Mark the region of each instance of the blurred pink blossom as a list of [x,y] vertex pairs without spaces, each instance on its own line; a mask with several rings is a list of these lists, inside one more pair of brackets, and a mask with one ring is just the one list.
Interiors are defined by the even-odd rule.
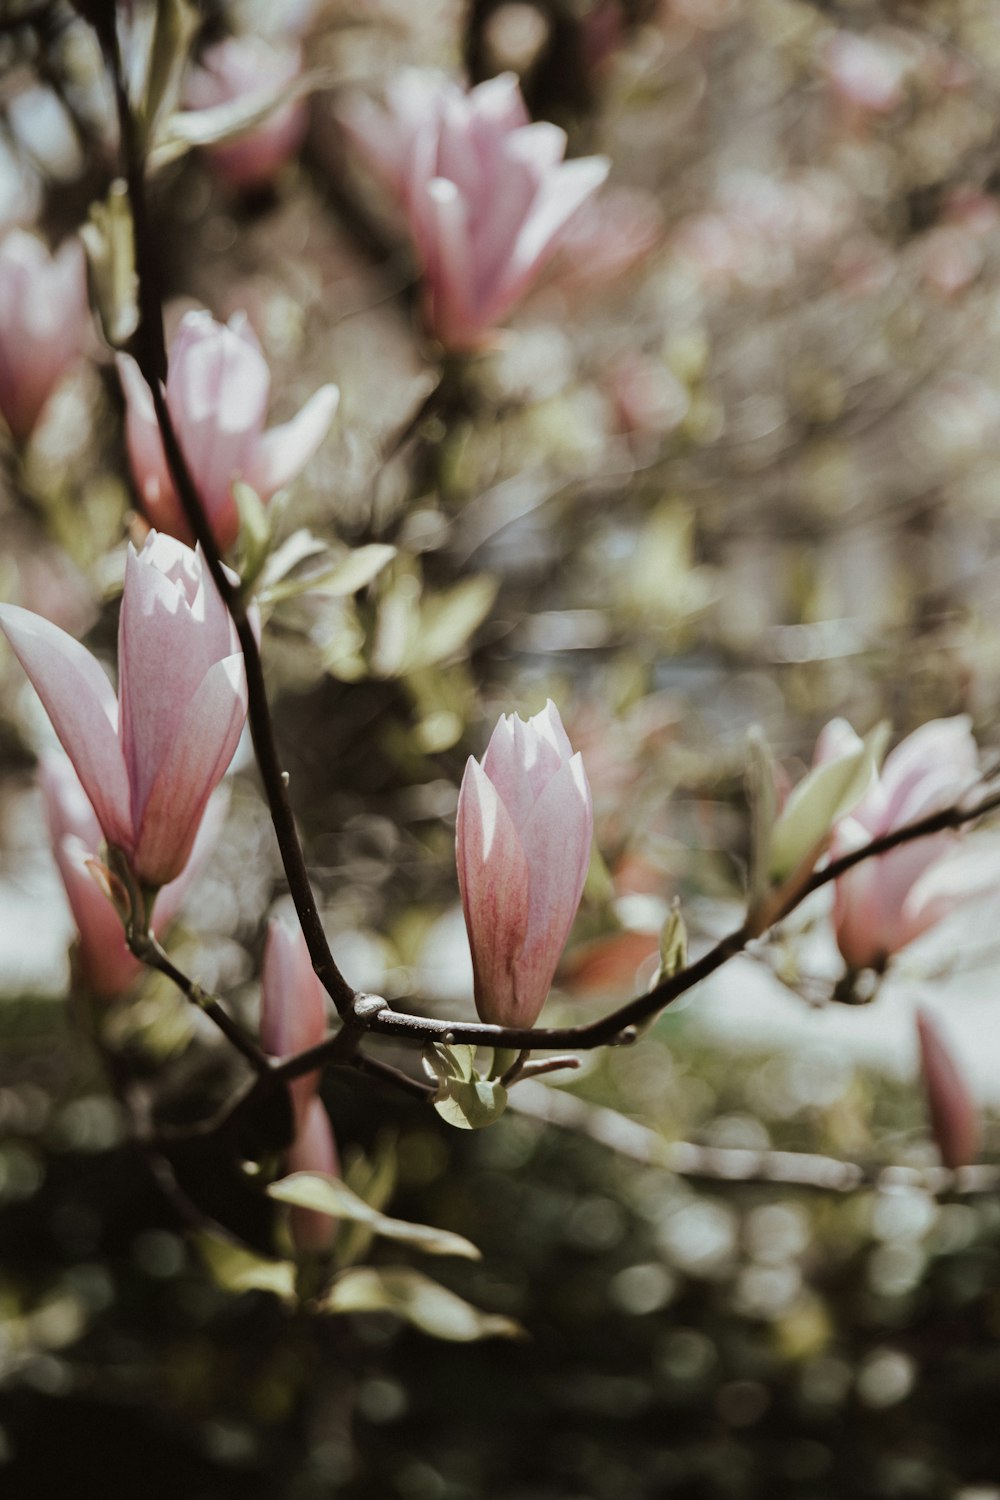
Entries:
[[[319,1096],[313,1096],[299,1118],[295,1138],[287,1154],[286,1166],[289,1173],[310,1172],[339,1177],[340,1167],[334,1135],[325,1106]],[[289,1216],[289,1226],[293,1243],[297,1251],[302,1255],[322,1254],[330,1249],[339,1227],[339,1221],[331,1216],[299,1206],[292,1206]]]
[[[338,405],[339,391],[333,384],[321,387],[289,423],[264,431],[272,378],[258,341],[244,315],[236,314],[223,326],[203,310],[186,313],[172,344],[166,387],[167,404],[184,453],[217,541],[223,549],[233,542],[239,531],[239,515],[231,489],[235,479],[246,481],[265,503],[299,474],[324,439]],[[153,526],[187,541],[193,540],[168,471],[149,389],[133,358],[122,355],[117,362],[126,400],[126,434],[131,467],[147,518]]]
[[[326,1034],[327,996],[314,971],[301,929],[274,918],[269,925],[263,960],[260,1033],[262,1046],[269,1055],[280,1058],[298,1053],[320,1042]],[[290,1085],[295,1119],[295,1135],[286,1160],[287,1172],[314,1172],[339,1176],[339,1161],[327,1112],[317,1093],[319,1071],[295,1079]],[[327,1251],[336,1233],[337,1221],[324,1214],[293,1206],[289,1220],[293,1243],[302,1254]]]
[[[996,858],[982,860],[972,851],[955,849],[960,835],[950,830],[907,843],[885,854],[862,862],[836,880],[833,917],[837,944],[849,967],[883,970],[890,958],[963,902],[988,892],[997,876]],[[967,716],[927,722],[897,746],[887,757],[880,774],[853,812],[835,826],[830,855],[835,859],[881,836],[954,804],[973,785],[977,776],[977,752]],[[861,742],[844,720],[829,723],[817,744],[815,764],[827,761]]]
[[570,220],[606,178],[609,166],[605,158],[591,157],[565,162],[566,134],[554,124],[530,122],[515,75],[503,74],[467,91],[436,73],[407,70],[391,83],[384,108],[356,99],[343,118],[359,150],[386,181],[402,205],[424,269],[424,307],[427,330],[449,350],[466,351],[488,346],[493,332],[523,296],[556,249]]
[[[275,917],[269,924],[263,959],[260,1028],[261,1046],[272,1057],[283,1058],[304,1050],[320,1042],[326,1033],[327,995],[313,968],[301,929]],[[302,1116],[317,1087],[319,1074],[313,1073],[291,1082],[291,1092],[298,1116]]]
[[[103,836],[100,824],[69,759],[59,752],[47,752],[41,759],[40,778],[53,852],[78,932],[76,964],[83,985],[98,998],[112,1000],[124,995],[144,968],[128,949],[121,919],[94,870],[95,861],[100,861]],[[221,792],[211,799],[184,870],[157,894],[151,924],[154,935],[161,936],[176,918],[187,892],[210,856],[225,816],[227,798]]]
[[21,443],[29,438],[47,401],[82,350],[89,318],[82,248],[77,240],[68,240],[54,257],[36,236],[16,227],[0,240],[0,410],[14,438]]
[[500,718],[481,764],[469,758],[459,794],[456,840],[458,876],[473,962],[477,1011],[484,1021],[513,1026],[532,1026],[544,1004],[579,904],[589,864],[593,823],[590,790],[579,753],[574,755],[555,705],[550,700],[543,711],[525,723],[516,715]]
[[[232,35],[208,49],[187,82],[184,101],[191,110],[209,109],[239,100],[251,107],[256,103],[262,104],[296,81],[302,71],[302,51],[297,43],[270,41],[255,35]],[[301,146],[308,124],[308,109],[304,97],[277,106],[266,120],[232,141],[206,148],[207,159],[218,176],[233,187],[244,189],[261,187],[271,182]]]
[[822,63],[827,79],[836,98],[851,111],[859,116],[867,114],[889,114],[902,103],[904,96],[904,82],[915,60],[901,49],[874,36],[863,36],[852,32],[838,31],[823,48]]
[[176,879],[185,867],[210,796],[232,759],[246,716],[246,688],[243,661],[230,617],[198,554],[172,538],[151,532],[141,553],[129,546],[119,628],[119,692],[117,698],[100,664],[79,642],[42,618],[14,605],[0,605],[0,626],[32,682],[77,773],[109,844],[121,851],[138,883],[157,889]]
[[615,283],[662,242],[664,231],[663,213],[655,197],[642,189],[612,186],[598,199],[589,199],[564,228],[552,266],[552,276],[562,286],[580,289]]
[[968,1085],[930,1013],[920,1008],[916,1015],[921,1071],[934,1139],[945,1167],[955,1170],[974,1161],[979,1147],[980,1129],[979,1112]]

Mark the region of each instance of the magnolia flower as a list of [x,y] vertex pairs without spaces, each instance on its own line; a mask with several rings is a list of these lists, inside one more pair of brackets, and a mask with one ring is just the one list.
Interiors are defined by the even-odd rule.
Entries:
[[[171,347],[165,398],[183,451],[218,544],[225,549],[239,531],[239,515],[232,491],[233,480],[244,479],[265,502],[300,473],[325,437],[340,398],[336,386],[322,386],[291,421],[265,432],[264,427],[270,391],[270,372],[255,335],[243,314],[235,314],[226,326],[218,323],[204,310],[185,315]],[[126,401],[126,435],[130,462],[144,511],[152,525],[188,541],[193,540],[168,470],[149,389],[132,357],[121,355],[118,364]]]
[[119,626],[119,692],[117,698],[99,663],[79,642],[49,622],[17,606],[0,605],[0,626],[35,688],[74,767],[108,843],[121,852],[139,884],[157,889],[179,876],[189,858],[209,797],[227,769],[243,729],[247,700],[243,660],[229,615],[198,554],[174,539],[153,532],[140,553],[129,547]]
[[[69,760],[59,752],[47,752],[41,759],[40,778],[53,852],[78,932],[75,966],[86,989],[99,998],[110,1000],[123,996],[144,968],[128,949],[121,918],[99,880],[94,867],[100,860],[103,835],[97,817]],[[152,931],[159,937],[174,920],[194,879],[200,872],[213,847],[224,816],[227,799],[220,793],[210,802],[184,870],[157,894],[151,922]]]
[[[260,1028],[261,1046],[270,1056],[282,1058],[302,1051],[320,1042],[326,1033],[327,996],[323,986],[313,968],[301,929],[290,927],[281,919],[273,919],[269,924],[263,960]],[[291,1090],[297,1114],[302,1115],[318,1084],[318,1072],[292,1081]]]
[[974,1160],[978,1149],[980,1130],[978,1110],[964,1078],[937,1026],[927,1011],[919,1009],[916,1016],[922,1078],[934,1138],[945,1166],[953,1170],[966,1165]]
[[424,268],[426,322],[429,332],[451,351],[473,350],[488,345],[493,328],[507,317],[558,246],[563,229],[607,176],[609,162],[597,156],[565,162],[566,133],[552,123],[531,123],[514,74],[504,74],[465,92],[459,85],[433,73],[407,70],[391,83],[383,110],[363,101],[354,104],[345,120],[356,144],[400,200]]
[[[274,918],[269,925],[263,963],[260,1031],[262,1047],[270,1056],[281,1057],[295,1054],[320,1042],[326,1033],[327,994],[313,969],[301,929]],[[317,1093],[319,1072],[313,1072],[290,1083],[296,1131],[286,1159],[287,1172],[311,1172],[340,1175],[335,1142],[326,1109]],[[330,1248],[338,1223],[328,1215],[293,1206],[288,1219],[294,1246],[303,1254],[320,1253]]]
[[500,718],[481,764],[469,758],[459,794],[456,839],[458,876],[473,962],[477,1011],[484,1021],[513,1026],[532,1026],[542,1008],[579,904],[589,864],[592,829],[591,794],[579,753],[574,755],[556,707],[549,701],[543,711],[525,723],[515,715]]
[[[850,967],[883,970],[889,958],[962,902],[983,892],[985,867],[956,852],[958,833],[946,831],[904,844],[883,855],[862,862],[835,881],[834,924],[840,952]],[[834,858],[956,802],[974,783],[977,773],[977,752],[966,715],[924,724],[887,756],[882,771],[849,816],[838,822],[830,850]],[[828,724],[817,747],[818,761],[841,752],[858,738],[843,720]],[[986,862],[995,875],[995,860]]]
[[[241,101],[250,109],[282,94],[301,75],[302,49],[295,43],[278,44],[253,35],[229,36],[206,51],[185,88],[185,102],[195,112]],[[239,190],[267,185],[298,150],[304,138],[308,121],[307,105],[301,97],[277,106],[265,119],[234,140],[207,148],[209,162],[220,178]]]
[[82,250],[78,240],[68,241],[53,258],[38,237],[19,229],[13,229],[0,242],[0,410],[14,438],[22,443],[30,436],[50,396],[80,352],[86,332],[89,316]]

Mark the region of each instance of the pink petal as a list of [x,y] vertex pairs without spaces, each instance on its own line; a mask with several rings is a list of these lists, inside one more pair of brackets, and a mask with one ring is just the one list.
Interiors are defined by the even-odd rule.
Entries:
[[204,612],[203,571],[198,556],[176,540],[151,533],[141,553],[130,547],[127,554],[124,592],[119,622],[119,660],[122,748],[130,780],[133,814],[139,825],[149,793],[173,745],[193,697],[212,665],[233,650],[229,630],[221,628],[216,614],[209,625],[192,610],[191,594]]
[[917,1010],[917,1023],[922,1073],[934,1137],[944,1165],[953,1170],[969,1164],[975,1159],[979,1147],[980,1127],[978,1110],[965,1079],[944,1040],[936,1023],[925,1010]]
[[[282,1058],[298,1053],[318,1043],[326,1034],[327,999],[325,991],[314,971],[301,929],[297,924],[293,928],[280,919],[271,919],[263,958],[260,1025],[261,1046],[270,1056]],[[301,1122],[319,1081],[319,1073],[315,1072],[292,1082],[291,1090],[297,1118]]]
[[503,1024],[531,1024],[536,1017],[522,1006],[514,990],[514,969],[523,949],[528,917],[529,867],[513,824],[492,783],[476,761],[469,758],[459,794],[456,834],[456,852],[459,883],[474,967],[476,1007],[483,1020]]
[[49,622],[17,606],[4,605],[0,607],[0,626],[35,688],[91,802],[108,841],[128,850],[132,842],[129,784],[117,733],[118,706],[113,689],[97,661],[80,643]]
[[[557,739],[551,721],[540,714],[526,724],[516,715],[500,718],[482,761],[483,769],[498,792],[517,831],[522,829],[537,799],[572,751],[561,725],[562,743]],[[536,726],[542,721],[542,733]]]
[[189,890],[204,870],[216,847],[229,807],[228,788],[222,784],[210,798],[196,835],[189,858],[180,874],[160,889],[155,901],[151,924],[155,934],[160,937],[173,924],[182,908]]
[[208,799],[230,763],[240,737],[246,713],[246,686],[242,655],[233,655],[211,666],[181,720],[168,754],[164,758],[143,810],[133,860],[136,875],[148,884],[160,886],[178,877],[187,861]]
[[516,989],[520,1002],[538,1013],[547,995],[581,899],[590,860],[593,827],[591,795],[579,753],[563,764],[539,797],[521,833],[521,842],[529,871],[529,912],[523,953],[516,966]]
[[339,403],[340,393],[336,386],[328,384],[320,388],[306,403],[294,419],[264,433],[250,458],[244,477],[263,501],[269,500],[277,490],[287,485],[299,474],[316,452],[328,432]]
[[163,449],[150,391],[134,360],[130,356],[118,355],[117,366],[126,402],[126,440],[131,470],[143,511],[150,524],[183,539],[189,538],[190,531],[172,482]]
[[53,850],[78,932],[77,963],[81,979],[88,990],[101,999],[112,1000],[124,995],[140,975],[143,965],[128,950],[121,918],[90,868],[96,852],[76,836],[69,835],[56,843]]
[[427,186],[424,200],[426,237],[421,247],[426,264],[427,319],[429,331],[448,348],[457,350],[475,347],[482,337],[483,329],[475,303],[474,259],[467,208],[455,184],[436,177]]
[[524,292],[557,247],[559,234],[580,207],[606,179],[611,164],[604,157],[589,157],[564,163],[546,173],[534,202],[522,224],[507,264],[498,280],[484,314],[491,323],[500,320]]
[[[333,1133],[325,1107],[319,1097],[313,1097],[307,1106],[294,1141],[287,1155],[287,1166],[289,1173],[304,1171],[340,1176],[340,1166]],[[338,1221],[327,1215],[299,1207],[292,1207],[288,1218],[294,1245],[300,1254],[321,1254],[329,1249],[337,1233]]]

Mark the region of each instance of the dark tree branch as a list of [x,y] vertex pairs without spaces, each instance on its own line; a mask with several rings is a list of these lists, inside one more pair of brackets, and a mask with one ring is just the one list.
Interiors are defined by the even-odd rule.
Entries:
[[266,691],[258,642],[239,585],[226,569],[174,428],[163,387],[167,366],[161,300],[156,283],[153,249],[146,207],[145,171],[125,82],[113,15],[111,23],[96,25],[113,80],[119,122],[122,156],[132,210],[139,298],[139,324],[130,349],[151,392],[170,475],[189,526],[199,544],[213,581],[232,617],[245,661],[248,695],[248,717],[257,760],[289,888],[314,969],[346,1024],[353,1024],[352,1009],[355,993],[342,975],[330,951],[313,894],[280,761]]

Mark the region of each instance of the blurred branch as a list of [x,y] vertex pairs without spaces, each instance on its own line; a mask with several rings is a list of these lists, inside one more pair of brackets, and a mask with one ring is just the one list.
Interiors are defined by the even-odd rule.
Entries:
[[955,1172],[939,1166],[923,1169],[895,1165],[869,1166],[817,1154],[776,1150],[705,1146],[690,1142],[665,1140],[658,1132],[609,1107],[598,1105],[551,1087],[527,1082],[511,1094],[509,1107],[524,1116],[576,1132],[644,1166],[656,1166],[680,1176],[711,1181],[761,1183],[847,1193],[870,1187],[877,1189],[907,1187],[936,1195],[994,1193],[1000,1185],[1000,1168],[986,1165],[965,1167]]

